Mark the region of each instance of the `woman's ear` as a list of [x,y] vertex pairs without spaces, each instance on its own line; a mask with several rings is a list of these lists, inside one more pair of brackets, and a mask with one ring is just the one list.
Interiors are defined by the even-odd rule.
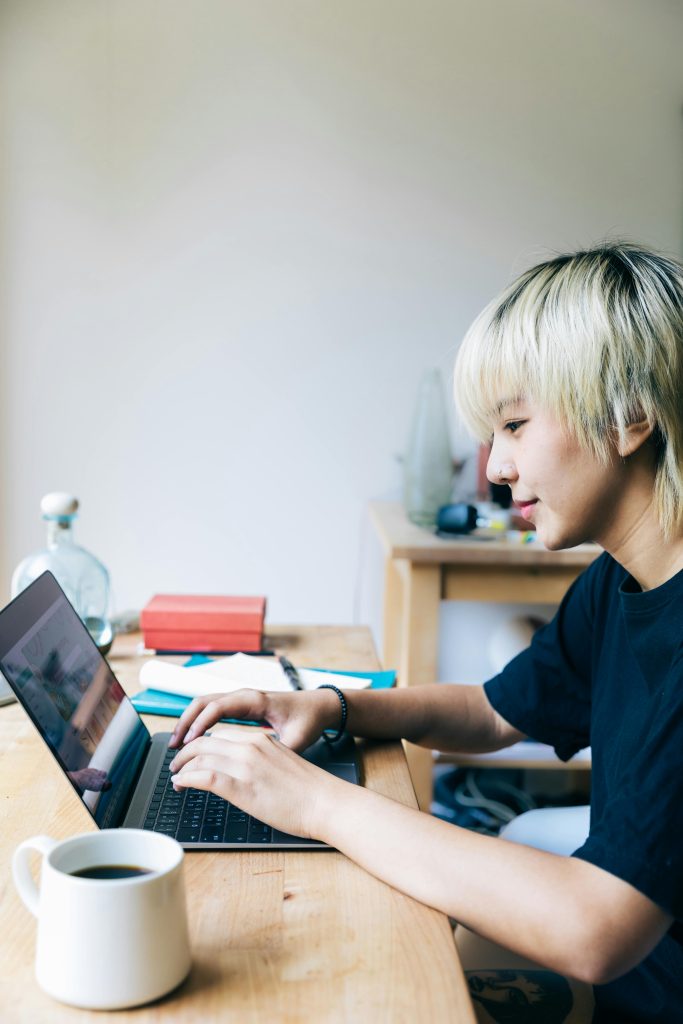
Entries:
[[627,425],[624,436],[617,441],[617,448],[619,455],[623,458],[627,458],[633,454],[651,437],[654,430],[654,425],[648,419],[643,419]]

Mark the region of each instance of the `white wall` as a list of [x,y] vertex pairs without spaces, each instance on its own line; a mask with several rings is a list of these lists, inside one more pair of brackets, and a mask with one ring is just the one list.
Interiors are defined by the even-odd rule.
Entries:
[[504,0],[297,0],[5,0],[0,7],[0,329],[2,341],[2,584],[19,558],[42,542],[38,500],[49,489],[71,489],[83,500],[79,537],[111,567],[117,608],[139,606],[156,590],[267,593],[271,621],[345,622],[374,615],[377,579],[358,572],[361,514],[369,497],[396,494],[401,477],[394,455],[404,447],[419,373],[433,363],[449,371],[457,341],[479,308],[513,275],[550,248],[570,248],[622,233],[679,253],[683,208],[681,134],[683,8],[677,2]]

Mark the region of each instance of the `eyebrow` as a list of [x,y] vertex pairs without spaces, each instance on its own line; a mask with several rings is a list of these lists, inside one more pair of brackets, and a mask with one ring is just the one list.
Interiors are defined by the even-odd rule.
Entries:
[[522,400],[521,395],[513,398],[507,398],[500,401],[493,409],[493,414],[497,416],[505,409],[510,406],[518,405]]

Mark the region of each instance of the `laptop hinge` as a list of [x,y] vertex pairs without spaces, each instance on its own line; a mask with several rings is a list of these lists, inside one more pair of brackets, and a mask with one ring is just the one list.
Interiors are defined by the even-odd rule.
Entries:
[[142,828],[147,808],[150,802],[167,748],[171,733],[158,733],[153,735],[150,749],[121,827],[128,828]]

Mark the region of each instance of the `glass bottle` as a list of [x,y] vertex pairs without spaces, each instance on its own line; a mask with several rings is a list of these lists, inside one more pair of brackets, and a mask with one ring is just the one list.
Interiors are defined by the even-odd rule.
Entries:
[[419,388],[408,448],[404,461],[404,506],[408,518],[417,525],[430,528],[435,527],[438,509],[450,500],[454,478],[454,467],[450,443],[450,435],[441,374],[436,368],[424,372]]
[[113,639],[113,632],[109,616],[109,574],[104,565],[89,552],[75,543],[73,535],[73,521],[76,517],[79,503],[74,496],[60,492],[44,495],[41,504],[42,517],[47,523],[47,547],[25,558],[17,567],[12,577],[11,592],[13,598],[46,570],[52,572],[86,626],[101,653],[105,653],[110,649]]

